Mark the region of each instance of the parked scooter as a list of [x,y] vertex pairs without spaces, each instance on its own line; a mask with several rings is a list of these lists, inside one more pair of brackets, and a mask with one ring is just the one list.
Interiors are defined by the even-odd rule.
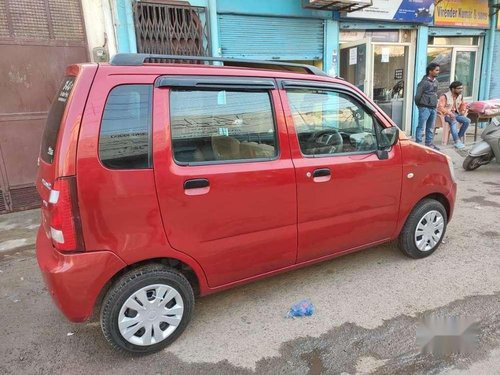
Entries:
[[475,170],[482,165],[488,164],[495,158],[497,163],[500,163],[500,118],[496,116],[484,130],[481,135],[482,140],[473,146],[463,163],[463,168],[467,171]]

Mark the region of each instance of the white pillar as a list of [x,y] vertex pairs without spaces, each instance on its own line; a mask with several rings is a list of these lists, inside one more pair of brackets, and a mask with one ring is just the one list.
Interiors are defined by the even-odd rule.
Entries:
[[90,60],[94,62],[93,51],[95,47],[105,47],[110,57],[116,53],[116,44],[114,28],[109,0],[82,0],[82,8],[86,32]]

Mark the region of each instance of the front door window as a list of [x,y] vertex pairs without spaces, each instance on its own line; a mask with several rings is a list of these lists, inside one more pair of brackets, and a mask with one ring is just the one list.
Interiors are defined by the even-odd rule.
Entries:
[[332,91],[291,89],[287,93],[297,133],[302,154],[306,156],[320,155],[325,156],[347,153],[362,152],[372,152],[377,149],[377,145],[373,118],[358,104],[350,97],[342,93]]

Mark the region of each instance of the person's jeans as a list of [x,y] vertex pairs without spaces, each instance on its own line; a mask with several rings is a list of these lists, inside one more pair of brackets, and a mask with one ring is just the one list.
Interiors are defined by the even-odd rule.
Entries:
[[418,107],[419,112],[418,123],[416,130],[416,142],[421,144],[422,140],[423,132],[425,126],[425,144],[428,145],[432,144],[434,135],[434,130],[436,115],[436,109],[434,108],[422,107]]
[[[471,122],[471,120],[465,116],[460,115],[456,113],[455,114],[455,118],[454,118],[450,116],[445,116],[445,121],[449,124],[451,133],[454,141],[455,143],[460,140],[460,138],[464,137],[465,133]],[[458,131],[458,123],[462,124],[461,125],[460,131]]]

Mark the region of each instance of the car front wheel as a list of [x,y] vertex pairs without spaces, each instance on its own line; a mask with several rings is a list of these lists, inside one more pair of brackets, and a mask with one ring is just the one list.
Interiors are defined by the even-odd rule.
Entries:
[[399,236],[399,249],[406,255],[413,258],[422,258],[430,255],[438,248],[444,237],[447,225],[447,214],[443,205],[439,202],[433,199],[425,199],[418,203],[409,216]]

